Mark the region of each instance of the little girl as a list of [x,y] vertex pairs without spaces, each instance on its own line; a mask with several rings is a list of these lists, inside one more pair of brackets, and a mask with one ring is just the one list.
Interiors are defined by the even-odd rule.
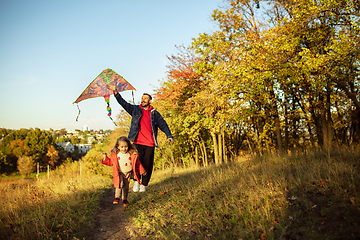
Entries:
[[[127,137],[123,136],[118,138],[115,145],[111,151],[109,158],[106,153],[103,153],[103,158],[102,163],[108,166],[113,166],[113,181],[115,189],[115,199],[113,204],[118,204],[120,199],[120,194],[122,195],[122,202],[124,206],[127,206],[128,204],[127,198],[128,194],[130,179],[134,177],[139,183],[140,175],[146,175],[146,171],[139,161],[136,149]],[[121,194],[120,189],[122,190],[122,194]]]

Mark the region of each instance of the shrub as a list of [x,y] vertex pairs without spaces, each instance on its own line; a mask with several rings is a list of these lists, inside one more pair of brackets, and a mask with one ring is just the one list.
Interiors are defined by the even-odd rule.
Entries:
[[21,158],[20,156],[17,162],[17,168],[19,171],[21,175],[28,176],[35,170],[35,162],[32,156],[22,156]]

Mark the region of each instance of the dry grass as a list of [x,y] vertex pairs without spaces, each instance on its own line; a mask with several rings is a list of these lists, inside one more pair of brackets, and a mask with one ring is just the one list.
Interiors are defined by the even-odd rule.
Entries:
[[30,179],[2,180],[0,186],[0,234],[3,239],[67,239],[74,235],[77,231],[84,227],[89,227],[92,215],[96,210],[98,206],[98,199],[104,191],[111,184],[111,180],[100,176],[83,174],[79,176],[78,163],[74,163],[62,167],[56,171],[50,174],[49,180],[46,175],[38,180]]
[[360,173],[360,155],[344,151],[339,152],[330,159],[322,155],[311,155],[292,157],[266,157],[249,160],[240,159],[230,164],[204,169],[171,169],[164,172],[156,172],[148,189],[144,194],[132,193],[131,197],[134,201],[133,206],[128,210],[128,214],[132,216],[139,229],[132,234],[139,236],[146,236],[152,239],[356,239],[360,238]]
[[[320,154],[311,154],[288,157],[275,156],[249,159],[241,158],[228,164],[206,168],[181,169],[177,168],[154,172],[152,180],[145,193],[130,193],[129,198],[130,204],[126,211],[128,218],[134,220],[134,227],[130,228],[135,237],[142,236],[152,239],[360,239],[360,154],[343,150],[333,154],[331,158]],[[73,239],[80,229],[91,227],[92,214],[96,211],[99,199],[106,188],[111,187],[111,178],[92,174],[79,176],[78,165],[72,164],[61,168],[51,174],[49,180],[45,176],[39,181],[26,179],[10,181],[1,180],[0,191],[0,237],[7,239]],[[89,170],[90,163],[83,167]],[[94,172],[103,172],[101,168]]]

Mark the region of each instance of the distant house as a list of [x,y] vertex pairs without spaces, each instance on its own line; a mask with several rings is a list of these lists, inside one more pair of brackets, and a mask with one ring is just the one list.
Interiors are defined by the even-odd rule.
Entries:
[[89,138],[88,136],[88,140],[87,138],[89,144],[90,144],[95,141],[95,138],[91,136]]
[[102,140],[104,136],[103,134],[96,134],[96,138],[100,140]]
[[73,152],[74,150],[74,145],[70,142],[60,142],[58,143],[57,144],[57,145],[63,147],[66,152]]
[[91,144],[74,144],[75,147],[76,145],[77,149],[78,147],[79,153],[84,153],[88,152],[91,148]]
[[87,153],[91,148],[91,144],[74,144],[74,145],[70,142],[59,142],[61,143],[57,143],[57,145],[63,147],[66,152],[74,152],[75,148],[76,146],[79,152],[80,153]]

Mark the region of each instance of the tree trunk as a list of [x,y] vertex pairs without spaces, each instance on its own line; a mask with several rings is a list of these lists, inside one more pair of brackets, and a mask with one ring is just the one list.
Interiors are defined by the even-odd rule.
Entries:
[[272,113],[275,123],[276,132],[277,144],[277,148],[279,153],[283,153],[282,137],[281,132],[280,120],[278,112],[277,101],[275,94],[273,90],[272,86],[270,86],[270,94],[272,101]]
[[219,132],[218,134],[218,146],[219,150],[218,155],[219,153],[219,157],[218,161],[220,165],[223,161],[223,151],[222,146],[223,148],[222,141],[222,136]]
[[189,156],[190,162],[190,166],[194,166],[195,162],[193,155],[194,154],[190,154]]
[[173,153],[170,147],[168,147],[168,151],[170,152],[170,157],[174,168],[175,166],[176,168],[176,165]]
[[[330,155],[331,143],[332,139],[331,128],[331,121],[330,102],[330,89],[328,85],[327,88],[326,99],[322,96],[319,98],[321,102],[325,102],[325,107],[321,108],[321,120],[322,140],[322,150],[328,154],[329,155]],[[326,101],[321,101],[321,100],[325,100]]]
[[218,165],[219,163],[219,155],[218,150],[217,137],[215,133],[211,132],[211,134],[213,141],[214,157],[215,164]]
[[309,135],[310,142],[310,146],[312,149],[315,145],[315,142],[314,137],[312,133],[312,130],[310,122],[311,122],[311,119],[309,119],[307,120],[307,124]]
[[203,151],[204,157],[203,161],[204,159],[204,166],[207,167],[208,165],[208,159],[207,154],[206,147],[205,143],[203,139],[200,140],[200,146],[201,144]]
[[299,118],[296,113],[296,103],[297,102],[293,101],[292,106],[292,113],[293,111],[292,120],[292,139],[294,144],[291,147],[295,149],[296,149],[299,144],[299,135],[297,131],[297,124],[299,120]]
[[287,97],[285,94],[285,103],[284,101],[285,109],[285,116],[284,123],[285,127],[284,132],[285,130],[284,143],[284,150],[287,154],[288,152],[289,147],[288,146],[289,142],[288,144],[289,138],[289,127],[288,110],[288,104]]
[[[202,146],[201,141],[201,139],[198,143],[199,146],[198,146],[200,150],[202,162],[203,166],[205,166],[205,156]],[[200,164],[199,165],[200,167]]]
[[198,166],[199,166],[199,160],[198,147],[199,146],[195,145],[195,165]]
[[227,150],[225,140],[225,133],[226,132],[222,131],[222,135],[223,143],[222,141],[223,147],[223,158],[225,163],[229,162],[228,161]]
[[352,144],[360,141],[360,110],[356,109],[355,110],[350,112],[350,125],[349,130],[350,128],[349,144],[352,145]]
[[249,137],[246,135],[247,140],[249,149],[251,154],[254,154],[253,148],[252,148]]
[[[349,90],[347,86],[342,82],[342,80],[338,81],[336,81],[336,82],[339,87],[340,88],[344,91],[348,98],[351,99],[354,104],[359,111],[360,109],[360,102],[357,98],[357,95]],[[346,83],[346,80],[345,81]]]
[[162,158],[162,170],[165,170],[165,160],[166,159]]
[[322,149],[324,152],[328,152],[329,149],[328,142],[329,135],[328,130],[328,122],[326,118],[326,109],[322,108],[324,109],[321,109],[321,113],[322,131],[322,135],[323,139],[322,140],[323,144],[322,145]]
[[183,164],[184,167],[185,165],[183,159],[183,155],[180,147],[179,145],[179,150],[180,158],[182,159],[180,159]]
[[309,110],[311,114],[312,118],[314,121],[315,126],[316,136],[319,146],[322,146],[323,144],[323,136],[321,123],[320,119],[315,112],[314,103],[313,97],[310,94],[308,100],[310,107],[310,109]]
[[322,108],[323,132],[323,136],[324,150],[327,154],[328,152],[328,157],[330,157],[330,153],[332,140],[332,130],[331,132],[332,126],[331,113],[330,109],[331,105],[330,100],[330,88],[328,83],[327,87],[326,102],[326,106],[324,110]]
[[267,150],[267,154],[270,155],[271,153],[271,152],[269,144],[269,140],[265,139],[266,148]]

